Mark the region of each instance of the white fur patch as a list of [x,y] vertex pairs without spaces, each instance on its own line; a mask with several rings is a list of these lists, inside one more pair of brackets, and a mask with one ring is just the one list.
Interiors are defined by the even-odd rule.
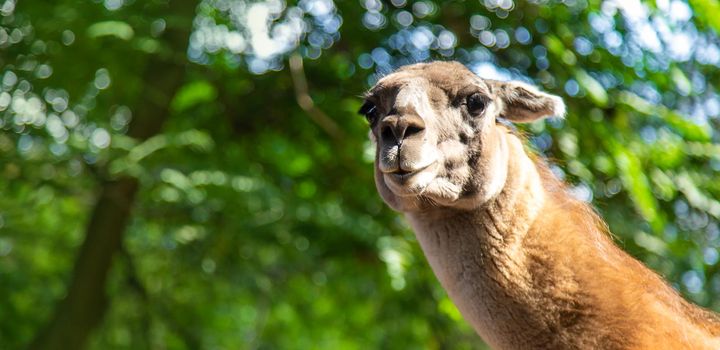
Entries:
[[431,116],[435,113],[432,107],[427,94],[427,83],[426,79],[416,78],[414,79],[408,79],[405,84],[400,90],[396,97],[395,104],[396,108],[414,108],[415,112],[422,118],[425,119]]

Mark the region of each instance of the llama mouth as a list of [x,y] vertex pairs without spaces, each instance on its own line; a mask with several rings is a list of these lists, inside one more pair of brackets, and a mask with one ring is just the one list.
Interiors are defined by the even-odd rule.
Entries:
[[392,172],[386,174],[399,181],[400,182],[404,182],[408,180],[415,175],[422,172],[430,167],[435,164],[434,162],[419,169],[411,170],[407,170],[400,168]]
[[435,176],[435,172],[429,171],[435,166],[437,162],[433,162],[421,168],[413,170],[406,170],[400,169],[390,172],[384,174],[387,184],[397,195],[416,195],[424,190],[427,185]]
[[394,181],[401,184],[404,184],[408,182],[410,177],[414,174],[416,173],[414,172],[396,172],[388,174],[393,180]]

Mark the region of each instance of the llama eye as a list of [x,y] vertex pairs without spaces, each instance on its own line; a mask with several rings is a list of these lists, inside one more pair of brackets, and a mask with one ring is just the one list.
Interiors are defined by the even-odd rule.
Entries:
[[371,125],[374,124],[377,119],[377,108],[375,104],[369,101],[366,101],[361,107],[358,112],[359,114],[364,115],[367,120]]
[[485,100],[480,94],[476,93],[467,97],[466,104],[468,110],[471,114],[475,114],[481,112],[485,107]]

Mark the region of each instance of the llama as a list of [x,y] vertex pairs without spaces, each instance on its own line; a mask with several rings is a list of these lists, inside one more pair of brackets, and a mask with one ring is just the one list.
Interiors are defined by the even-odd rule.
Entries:
[[720,317],[685,301],[657,275],[614,244],[604,223],[588,205],[569,196],[563,183],[554,177],[543,160],[525,150],[521,138],[508,127],[497,122],[498,116],[513,122],[527,122],[565,113],[564,101],[526,84],[480,79],[460,63],[453,62],[432,62],[406,66],[383,78],[370,90],[360,111],[370,122],[370,137],[376,144],[375,181],[378,192],[390,207],[404,214],[414,231],[431,268],[463,316],[489,345],[496,349],[720,349]]

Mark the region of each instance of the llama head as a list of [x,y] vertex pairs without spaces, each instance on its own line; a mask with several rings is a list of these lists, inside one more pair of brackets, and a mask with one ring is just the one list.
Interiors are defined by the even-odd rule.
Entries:
[[375,173],[376,186],[384,201],[395,210],[409,212],[438,206],[470,209],[479,206],[499,193],[506,180],[510,154],[507,143],[496,123],[499,116],[513,122],[527,122],[553,115],[562,116],[566,107],[559,97],[544,93],[529,85],[518,82],[503,82],[481,79],[461,64],[454,62],[432,62],[406,66],[383,78],[369,91],[360,112],[368,119],[371,128],[370,137],[376,144]]

